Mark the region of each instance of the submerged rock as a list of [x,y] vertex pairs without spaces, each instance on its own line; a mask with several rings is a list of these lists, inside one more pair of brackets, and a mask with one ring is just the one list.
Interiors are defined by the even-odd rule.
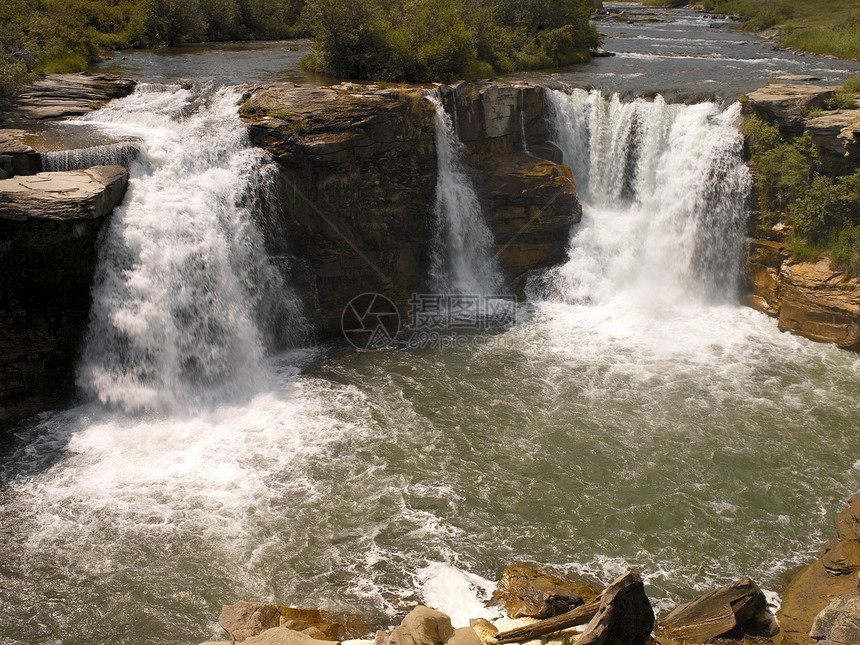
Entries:
[[773,616],[769,612],[765,595],[750,578],[744,578],[696,598],[677,607],[660,622],[670,637],[679,640],[700,643],[725,635],[740,635],[744,633],[772,635]]
[[522,563],[516,563],[506,567],[503,571],[497,587],[492,596],[493,601],[503,607],[510,618],[531,617],[541,619],[559,615],[594,599],[600,593],[597,589],[585,582],[574,582],[553,574],[538,571]]
[[644,585],[640,576],[635,571],[629,571],[609,585],[603,593],[598,611],[581,635],[576,641],[576,645],[644,645],[650,640],[655,621],[654,611],[644,590]]

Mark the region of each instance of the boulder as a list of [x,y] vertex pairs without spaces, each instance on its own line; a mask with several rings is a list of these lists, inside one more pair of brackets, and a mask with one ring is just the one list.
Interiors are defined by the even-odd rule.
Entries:
[[495,638],[499,633],[499,629],[488,620],[484,618],[470,619],[470,625],[483,643],[495,643]]
[[860,594],[851,594],[836,597],[816,616],[809,634],[811,638],[819,641],[820,645],[857,645],[860,641]]
[[483,645],[483,642],[474,628],[470,626],[456,629],[453,634],[448,640],[446,645]]
[[416,606],[403,620],[398,627],[387,634],[381,632],[377,633],[376,645],[442,645],[448,642],[454,635],[455,631],[448,616],[442,613],[424,606]]
[[322,640],[316,639],[306,634],[284,627],[275,627],[266,630],[257,635],[248,638],[243,642],[249,645],[333,645],[333,641]]
[[541,619],[559,615],[594,599],[600,593],[597,589],[585,582],[573,582],[556,575],[538,571],[523,563],[516,563],[506,567],[503,571],[497,587],[492,596],[493,601],[504,608],[510,618],[531,617]]
[[744,578],[694,599],[677,607],[660,622],[662,626],[671,638],[687,641],[703,643],[717,637],[732,634],[750,633],[758,636],[764,631],[762,627],[772,623],[772,616],[768,610],[766,598],[757,585],[750,578]]
[[598,611],[581,635],[576,641],[576,645],[644,645],[650,640],[655,621],[654,612],[646,595],[641,577],[635,571],[629,571],[609,585],[603,593]]
[[232,605],[226,605],[222,607],[222,611],[219,617],[219,623],[234,641],[241,642],[266,630],[279,626],[281,617],[278,607],[272,604],[256,603],[240,601]]
[[0,218],[22,221],[30,219],[57,219],[61,220],[101,218],[111,212],[121,201],[124,196],[129,176],[127,170],[120,166],[97,166],[85,170],[39,173],[37,175],[0,180]]

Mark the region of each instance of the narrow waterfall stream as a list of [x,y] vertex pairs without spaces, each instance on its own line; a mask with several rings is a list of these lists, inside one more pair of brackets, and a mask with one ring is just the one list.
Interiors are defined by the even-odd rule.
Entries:
[[437,224],[433,241],[430,274],[438,293],[478,295],[497,295],[502,287],[502,278],[492,234],[484,218],[478,196],[463,164],[464,146],[458,139],[451,116],[446,113],[437,89],[426,97],[435,107],[436,146],[438,163],[435,208]]
[[[809,559],[832,532],[832,517],[845,497],[860,488],[860,357],[779,332],[771,319],[735,304],[748,176],[740,158],[735,107],[610,100],[584,92],[550,94],[553,135],[576,176],[585,217],[571,232],[570,260],[536,285],[531,317],[512,328],[471,338],[466,345],[359,353],[350,360],[321,360],[301,371],[323,349],[300,349],[307,332],[300,305],[262,242],[272,176],[268,158],[250,146],[237,114],[239,89],[146,85],[88,119],[114,136],[140,138],[128,196],[103,237],[91,331],[78,376],[91,401],[69,411],[44,413],[21,428],[13,451],[0,461],[0,643],[41,643],[186,644],[226,638],[217,623],[221,605],[248,600],[353,612],[386,626],[419,601],[449,612],[458,626],[479,615],[494,616],[484,604],[502,567],[516,560],[534,561],[604,582],[631,566],[639,570],[659,611],[746,574],[773,591],[786,573]],[[433,269],[441,289],[486,295],[498,287],[491,242],[468,184],[449,117],[437,106],[439,247]]]

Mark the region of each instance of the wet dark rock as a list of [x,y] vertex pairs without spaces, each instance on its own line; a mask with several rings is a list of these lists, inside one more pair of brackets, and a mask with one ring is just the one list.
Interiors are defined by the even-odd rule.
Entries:
[[576,645],[644,645],[650,640],[655,621],[654,611],[646,594],[641,577],[635,571],[629,571],[608,585],[602,596],[600,606],[597,613],[576,641]]
[[91,299],[90,289],[97,261],[96,243],[102,226],[112,208],[121,201],[127,180],[127,170],[117,167],[104,167],[70,173],[50,173],[46,176],[17,177],[0,181],[0,286],[0,430],[27,416],[69,403],[75,395],[74,368],[88,319]]
[[506,567],[503,571],[496,589],[493,594],[493,602],[503,607],[510,618],[531,617],[541,619],[559,615],[594,599],[600,593],[597,589],[585,582],[574,582],[550,573],[538,571],[523,563],[516,563]]
[[[436,182],[435,109],[418,87],[383,88],[350,84],[322,87],[282,83],[257,87],[249,93],[241,112],[249,127],[250,140],[271,152],[279,166],[282,183],[282,212],[292,249],[309,268],[318,302],[322,333],[340,336],[343,308],[358,294],[370,292],[384,294],[406,315],[411,294],[427,292],[427,270],[436,221],[434,206]],[[486,220],[495,238],[503,271],[509,284],[529,271],[564,261],[571,223],[581,214],[570,170],[560,164],[561,152],[548,141],[543,101],[545,89],[537,86],[482,82],[445,86],[439,91],[457,123],[460,140],[464,143],[477,192],[485,204]]]

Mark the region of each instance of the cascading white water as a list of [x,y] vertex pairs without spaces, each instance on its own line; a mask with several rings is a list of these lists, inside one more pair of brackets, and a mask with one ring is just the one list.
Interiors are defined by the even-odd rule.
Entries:
[[198,402],[222,401],[224,397],[253,387],[260,377],[266,335],[271,327],[286,328],[295,339],[306,333],[299,302],[268,257],[255,218],[259,218],[271,195],[275,172],[264,153],[252,147],[236,114],[241,92],[235,88],[182,88],[178,86],[141,85],[134,94],[88,116],[89,122],[116,136],[140,136],[142,153],[133,164],[128,196],[114,214],[100,248],[89,333],[79,371],[79,384],[102,400],[129,410],[169,409]]
[[139,144],[132,142],[125,142],[74,149],[45,152],[41,154],[42,166],[45,171],[61,171],[79,169],[100,165],[120,165],[128,168],[141,152]]
[[742,158],[742,136],[734,125],[740,113],[738,104],[724,110],[715,104],[669,105],[659,96],[651,103],[641,99],[623,104],[617,95],[606,101],[597,91],[574,90],[571,94],[550,90],[547,95],[552,134],[573,172],[583,207],[583,221],[574,230],[569,262],[550,276],[550,292],[568,302],[606,302],[617,299],[654,307],[688,299],[724,300],[736,297],[747,210],[745,202],[752,182]]
[[438,90],[427,94],[427,99],[435,106],[435,117],[437,160],[437,180],[435,201],[436,225],[433,241],[430,274],[435,288],[441,293],[480,295],[493,295],[499,293],[502,283],[501,273],[492,234],[484,219],[479,199],[464,166],[464,147],[458,138],[451,118],[444,109]]

